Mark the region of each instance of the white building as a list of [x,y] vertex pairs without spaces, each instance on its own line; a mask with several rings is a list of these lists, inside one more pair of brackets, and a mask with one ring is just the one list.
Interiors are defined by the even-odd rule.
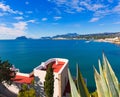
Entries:
[[47,65],[51,63],[53,63],[52,68],[53,68],[54,76],[54,93],[53,97],[63,97],[63,94],[65,90],[65,88],[68,82],[68,60],[66,59],[57,58],[53,58],[46,61],[47,62],[42,62],[41,65],[40,65],[34,69],[34,73],[35,85],[37,92],[40,96],[41,97],[45,97],[44,92],[44,83],[46,74],[46,70],[48,66]]

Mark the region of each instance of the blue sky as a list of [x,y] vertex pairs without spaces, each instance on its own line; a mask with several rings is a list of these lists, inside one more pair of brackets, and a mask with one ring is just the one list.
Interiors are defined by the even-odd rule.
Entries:
[[120,0],[0,0],[0,39],[13,39],[19,36],[25,36],[35,38],[39,38],[43,36],[51,36],[59,34],[73,33],[84,34],[92,33],[113,32],[119,32],[120,30]]

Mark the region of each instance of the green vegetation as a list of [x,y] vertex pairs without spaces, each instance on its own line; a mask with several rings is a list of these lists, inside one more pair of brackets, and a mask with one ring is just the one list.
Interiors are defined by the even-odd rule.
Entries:
[[110,64],[107,59],[104,55],[103,53],[103,66],[102,68],[101,64],[99,60],[99,67],[100,75],[94,67],[94,74],[97,90],[97,94],[98,92],[99,97],[120,97],[119,94],[120,96],[119,92],[120,94],[119,83],[117,77],[116,77],[114,72],[111,67]]
[[71,91],[72,97],[90,97],[90,94],[88,90],[84,80],[81,73],[79,68],[77,64],[77,72],[76,83],[77,81],[76,86],[72,78],[69,70],[68,69],[68,74],[71,87]]
[[54,89],[54,74],[53,73],[52,64],[49,64],[47,69],[45,78],[44,87],[46,97],[53,97]]
[[12,63],[11,65],[8,61],[4,61],[0,60],[0,83],[3,83],[4,82],[10,85],[11,83],[12,85],[12,80],[15,76],[15,71],[11,69],[12,67]]
[[23,83],[21,90],[20,89],[19,93],[17,97],[36,97],[36,93],[34,88],[28,88],[28,85],[24,84]]
[[103,53],[103,65],[102,67],[100,61],[98,61],[99,65],[99,67],[100,75],[94,67],[94,74],[96,85],[96,89],[97,87],[96,91],[90,94],[89,93],[85,83],[83,79],[82,74],[81,74],[79,69],[77,65],[77,84],[76,86],[72,78],[69,69],[68,71],[69,79],[71,87],[71,91],[72,97],[120,97],[120,92],[119,83],[117,77],[116,77],[114,72],[111,67],[109,62],[105,56],[104,55]]

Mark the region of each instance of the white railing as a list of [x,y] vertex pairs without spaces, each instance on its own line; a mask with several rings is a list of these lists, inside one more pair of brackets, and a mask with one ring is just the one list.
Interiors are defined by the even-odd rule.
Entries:
[[46,69],[46,68],[48,64],[54,61],[56,61],[56,58],[51,58],[53,59],[50,59],[45,62],[42,62],[38,67],[34,68],[40,70],[42,69]]
[[28,77],[30,77],[30,74],[17,72],[16,75]]

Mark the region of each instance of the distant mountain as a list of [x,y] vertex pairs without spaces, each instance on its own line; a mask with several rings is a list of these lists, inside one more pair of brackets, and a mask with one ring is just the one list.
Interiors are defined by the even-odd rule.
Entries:
[[25,40],[29,39],[25,36],[19,36],[21,37],[17,37],[16,40]]
[[76,33],[67,33],[69,34],[58,35],[51,37],[54,38],[74,38],[80,35]]
[[115,32],[109,33],[111,32],[107,32],[103,33],[100,33],[94,34],[80,35],[76,38],[83,39],[83,38],[86,39],[102,39],[109,38],[120,37],[120,32]]
[[[60,35],[56,35],[52,37],[48,36],[46,37],[42,37],[39,39],[46,40],[53,40],[51,39],[55,40],[53,39],[58,40],[60,39],[61,40],[65,40],[68,39],[66,40],[75,39],[102,39],[109,38],[120,37],[120,32],[106,32],[104,33],[90,34],[80,35],[76,33],[69,33]],[[25,36],[19,36],[21,37],[17,37],[16,40],[24,40],[31,39],[33,38],[28,38]]]
[[42,40],[47,40],[52,39],[52,37],[41,37]]
[[76,33],[71,33],[60,35],[53,36],[52,39],[59,39],[57,40],[62,39],[102,39],[109,38],[120,37],[120,32],[106,32],[104,33],[90,34],[80,35]]

